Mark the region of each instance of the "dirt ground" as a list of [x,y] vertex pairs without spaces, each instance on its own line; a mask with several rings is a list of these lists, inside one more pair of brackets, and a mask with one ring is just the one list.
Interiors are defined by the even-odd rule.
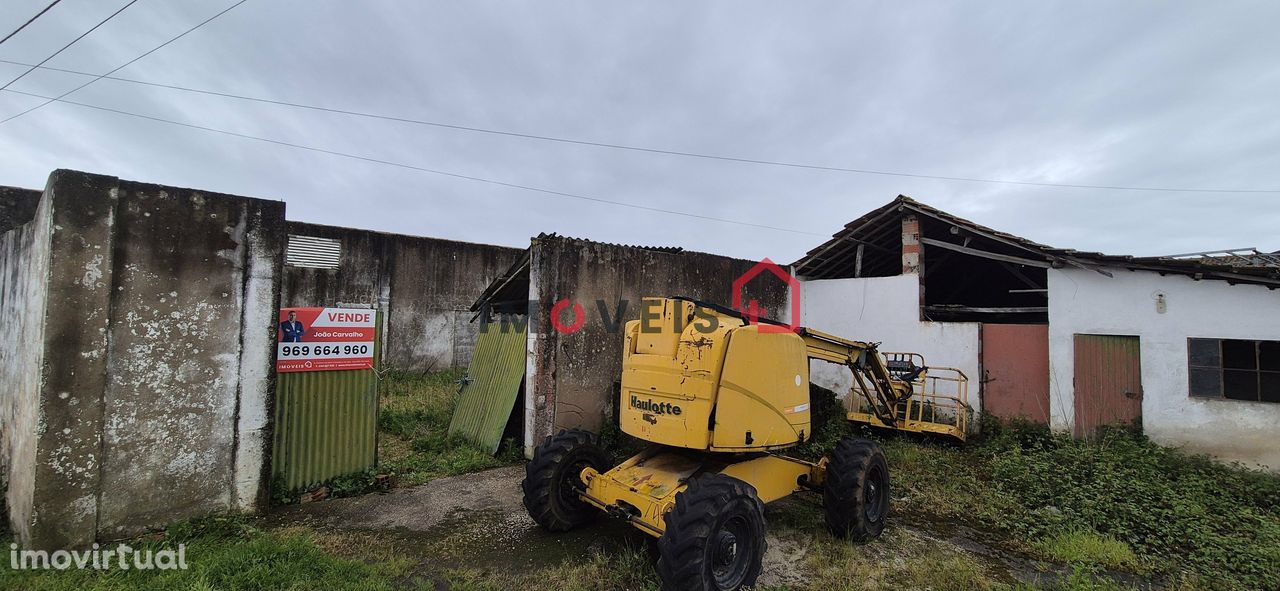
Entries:
[[[644,547],[651,538],[624,523],[604,518],[591,525],[572,532],[555,534],[542,531],[527,515],[521,503],[520,482],[525,468],[517,465],[433,481],[423,485],[383,493],[283,507],[270,515],[267,522],[274,527],[305,527],[330,534],[363,536],[366,544],[393,544],[398,553],[414,556],[430,569],[466,568],[494,572],[524,572],[587,556],[603,546],[625,544]],[[814,549],[815,531],[800,531],[820,526],[821,499],[815,495],[800,494],[768,506],[770,530],[760,587],[785,587],[804,583],[806,559]],[[981,535],[944,524],[912,523],[895,518],[883,537],[886,548],[926,544],[973,557],[998,579],[1013,583],[1042,583],[1054,574],[1032,568],[1029,562],[1001,554],[979,540]]]

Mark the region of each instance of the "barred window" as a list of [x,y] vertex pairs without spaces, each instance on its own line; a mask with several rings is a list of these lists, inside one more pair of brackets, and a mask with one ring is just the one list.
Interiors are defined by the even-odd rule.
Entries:
[[1225,339],[1189,338],[1188,343],[1189,393],[1191,397],[1270,402],[1280,402],[1280,341]]

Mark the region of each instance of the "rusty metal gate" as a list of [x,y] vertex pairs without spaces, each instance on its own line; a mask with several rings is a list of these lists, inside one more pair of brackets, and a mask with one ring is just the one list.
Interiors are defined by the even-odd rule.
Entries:
[[983,324],[981,361],[983,373],[981,396],[983,412],[1002,418],[1020,418],[1047,425],[1049,421],[1049,365],[1048,326],[1029,324]]
[[[273,486],[283,487],[283,491],[295,491],[325,482],[335,477],[364,471],[374,467],[377,459],[378,374],[375,368],[354,370],[312,371],[278,374],[272,458]],[[374,351],[374,368],[380,365],[382,319],[378,317]]]
[[1074,338],[1074,433],[1077,437],[1093,437],[1099,427],[1107,425],[1140,425],[1142,392],[1139,336],[1128,336],[1077,334]]

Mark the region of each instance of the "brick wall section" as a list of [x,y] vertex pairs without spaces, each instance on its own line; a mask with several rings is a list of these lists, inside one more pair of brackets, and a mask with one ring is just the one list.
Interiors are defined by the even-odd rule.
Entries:
[[922,245],[920,241],[920,226],[918,218],[914,216],[904,216],[902,220],[902,274],[916,273],[922,275],[923,259]]
[[924,258],[919,219],[913,215],[907,215],[902,218],[902,274],[914,274],[918,276],[919,282],[919,312],[921,320],[927,320],[924,315],[925,303],[925,275]]

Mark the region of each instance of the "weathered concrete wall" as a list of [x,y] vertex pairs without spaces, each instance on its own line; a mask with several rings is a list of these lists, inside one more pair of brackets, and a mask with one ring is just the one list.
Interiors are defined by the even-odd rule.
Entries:
[[[979,386],[981,344],[979,323],[919,321],[919,277],[913,273],[900,276],[803,281],[801,288],[801,325],[851,339],[881,343],[880,350],[887,352],[910,352],[922,354],[927,365],[934,367],[954,367],[964,372],[970,381],[969,403],[977,413],[981,411],[977,390]],[[839,393],[847,393],[852,385],[852,373],[846,368],[815,360],[811,365],[811,382]]]
[[[526,455],[531,455],[534,443],[560,428],[576,427],[598,431],[605,420],[610,420],[617,403],[615,385],[621,373],[622,323],[639,318],[642,298],[681,295],[730,307],[734,280],[752,268],[757,262],[695,252],[670,252],[552,236],[534,239],[530,267],[530,299],[537,302],[539,312],[530,327],[529,358],[526,387],[525,438]],[[745,300],[757,299],[767,316],[777,317],[787,301],[786,285],[767,271],[747,285]],[[551,325],[550,308],[561,299],[580,304],[587,315],[581,329],[565,335]],[[615,331],[609,327],[617,320],[621,301],[628,302]],[[596,301],[605,303],[607,321],[602,317]],[[571,313],[562,318],[566,325],[572,321]]]
[[493,279],[505,272],[523,253],[521,249],[294,222],[288,222],[288,233],[339,240],[342,244],[342,256],[338,270],[286,266],[282,290],[281,306],[332,306],[339,302],[371,305],[380,311],[384,321],[384,364],[409,371],[428,371],[469,365],[478,329],[468,308]]
[[103,475],[99,512],[99,537],[118,537],[180,518],[226,508],[252,509],[263,486],[262,463],[268,439],[266,435],[275,318],[273,312],[284,241],[284,203],[121,182],[114,228],[114,243],[108,383],[104,400]]
[[27,189],[5,186],[0,186],[0,234],[25,224],[33,219],[42,194],[41,190]]
[[[1143,429],[1156,442],[1280,472],[1280,447],[1275,436],[1280,419],[1280,403],[1194,398],[1189,396],[1188,337],[1239,339],[1280,340],[1280,292],[1254,285],[1231,285],[1224,281],[1196,281],[1186,276],[1164,276],[1151,272],[1115,270],[1111,279],[1092,271],[1073,269],[1052,269],[1048,272],[1050,361],[1051,426],[1068,432],[1074,427],[1074,334],[1138,335],[1140,341]],[[1165,314],[1157,311],[1156,294],[1165,295]]]
[[[43,342],[43,322],[49,264],[52,219],[46,203],[24,221],[5,232],[0,238],[0,389],[0,491],[4,492],[3,506],[14,530],[19,536],[28,535],[25,527],[31,520],[35,488],[35,469],[36,432],[23,427],[37,423],[44,348],[33,344]],[[23,214],[9,214],[8,221],[17,221]],[[4,199],[26,196],[9,194]]]
[[[30,512],[15,504],[10,517],[20,541],[36,547],[66,547],[138,533],[146,528],[216,511],[251,510],[266,498],[272,396],[275,311],[283,253],[285,204],[132,182],[71,171],[56,171],[51,177],[35,221],[22,229],[35,228],[36,246],[27,250],[39,254],[40,228],[47,228],[47,267],[43,288],[23,303],[22,343],[37,350],[38,367],[16,378],[39,375],[34,395],[37,412],[6,425],[19,442],[30,439],[35,450],[14,454],[10,474],[15,485],[25,469],[32,472]],[[39,269],[39,255],[19,264]],[[25,407],[22,399],[5,407]]]

